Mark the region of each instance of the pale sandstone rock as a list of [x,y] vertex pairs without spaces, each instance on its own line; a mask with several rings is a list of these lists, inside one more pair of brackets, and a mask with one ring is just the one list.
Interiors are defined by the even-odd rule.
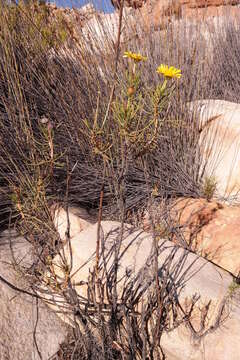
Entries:
[[[67,334],[67,327],[42,301],[38,300],[38,321],[36,325],[37,315],[36,299],[12,289],[0,279],[0,360],[40,360],[34,341],[34,328],[36,327],[36,340],[38,348],[43,360],[47,360],[57,352],[61,343],[63,342]],[[21,273],[15,270],[12,264],[13,260],[9,244],[9,232],[4,232],[0,238],[0,275],[14,285],[21,289],[28,290],[27,284],[23,281]],[[23,266],[30,267],[32,263],[32,249],[29,243],[23,237],[18,237],[13,232],[12,237],[12,249],[16,262]]]
[[209,359],[224,360],[239,360],[239,318],[240,320],[239,300],[238,303],[230,306],[230,314],[227,320],[223,322],[217,330],[210,332],[199,341],[192,338],[189,331],[182,325],[169,334],[163,333],[162,342],[163,349],[166,353],[168,360],[205,360]]
[[221,100],[200,100],[189,103],[189,109],[197,115],[199,122],[199,131],[201,132],[200,143],[201,151],[203,158],[202,167],[206,164],[205,173],[205,177],[210,177],[215,178],[217,185],[216,194],[218,198],[233,200],[239,200],[240,182],[240,104],[230,102]]
[[[76,235],[83,230],[87,228],[91,224],[93,220],[85,208],[69,207],[68,211],[69,215],[70,231],[70,238],[74,237]],[[60,206],[54,205],[51,207],[51,211],[55,227],[58,232],[60,236],[61,240],[66,241],[66,233],[68,225],[67,216],[66,210]]]
[[[208,309],[205,328],[210,334],[202,337],[199,341],[192,339],[190,331],[183,325],[172,332],[163,334],[162,345],[168,359],[174,359],[199,360],[215,358],[219,360],[237,360],[240,352],[240,317],[239,304],[235,306],[229,298],[228,303],[231,308],[225,306],[224,315],[226,319],[221,327],[213,331],[217,317],[223,303],[228,297],[233,278],[227,273],[194,254],[190,253],[168,241],[158,240],[162,250],[159,256],[159,274],[163,271],[166,260],[175,252],[169,273],[173,274],[181,262],[175,281],[179,286],[177,291],[179,301],[186,310],[191,298],[196,294],[201,295],[193,315],[192,323],[196,329],[200,329],[201,323],[200,310],[208,304]],[[118,296],[120,301],[121,293],[127,270],[129,276],[128,281],[139,283],[143,293],[143,299],[153,276],[152,259],[149,257],[152,243],[152,235],[139,230],[133,230],[131,226],[124,225],[124,238],[121,248],[124,253],[121,258],[118,273],[119,280],[123,276],[118,285]],[[71,272],[72,276],[72,282],[78,295],[86,298],[87,290],[86,282],[89,275],[89,270],[93,270],[95,263],[95,253],[97,237],[97,223],[74,237],[72,241],[72,258],[73,264]],[[119,231],[120,223],[103,220],[101,230],[101,242],[103,240],[107,251],[115,244]],[[59,282],[64,286],[66,278],[61,268],[61,261],[58,255],[52,262]],[[71,323],[71,315],[60,315],[66,322]],[[70,262],[70,255],[67,246],[65,246],[65,257]],[[109,268],[113,262],[113,255],[106,266]],[[57,295],[55,299],[61,300],[61,296]],[[226,317],[229,310],[230,315]]]
[[[85,39],[89,41],[91,45],[94,49],[96,51],[94,55],[99,52],[102,54],[103,49],[107,52],[111,53],[113,50],[113,44],[116,44],[118,34],[119,22],[119,13],[115,11],[114,13],[105,14],[103,13],[96,13],[84,26],[81,31],[81,33]],[[133,31],[133,29],[141,24],[141,18],[130,9],[128,8],[124,8],[122,21],[121,42],[125,41]]]

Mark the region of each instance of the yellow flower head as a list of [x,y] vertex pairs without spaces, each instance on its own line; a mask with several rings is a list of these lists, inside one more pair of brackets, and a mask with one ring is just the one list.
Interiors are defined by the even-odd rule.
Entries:
[[147,57],[145,57],[138,53],[138,54],[130,52],[131,51],[125,51],[123,57],[132,59],[136,62],[145,61],[147,60]]
[[164,75],[167,78],[180,78],[182,74],[181,75],[181,70],[174,67],[173,66],[169,67],[167,65],[161,64],[157,69],[156,71],[160,74]]

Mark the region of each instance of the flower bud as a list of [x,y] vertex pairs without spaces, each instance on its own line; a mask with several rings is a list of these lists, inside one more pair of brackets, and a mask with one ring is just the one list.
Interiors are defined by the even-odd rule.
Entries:
[[130,96],[132,96],[135,92],[135,91],[134,87],[129,87],[127,91],[127,95]]

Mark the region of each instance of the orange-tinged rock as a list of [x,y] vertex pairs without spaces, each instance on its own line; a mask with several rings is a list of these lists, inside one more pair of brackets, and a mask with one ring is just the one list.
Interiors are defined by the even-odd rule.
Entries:
[[182,199],[176,203],[171,213],[172,217],[179,223],[186,241],[192,249],[193,251],[210,260],[214,263],[238,277],[240,274],[240,207],[223,205],[216,202],[207,202],[207,200],[201,199]]
[[192,8],[200,8],[210,6],[220,6],[233,5],[237,5],[239,4],[239,0],[180,0],[180,3],[183,4],[187,5],[187,7]]
[[[131,7],[135,9],[142,7],[143,5],[146,1],[147,0],[126,0],[124,4],[124,6]],[[121,0],[111,0],[112,4],[115,8],[119,9],[121,4]]]
[[[177,2],[182,5],[185,5],[190,8],[200,8],[204,7],[213,6],[237,5],[239,4],[239,0],[181,0]],[[147,5],[159,5],[157,4],[162,3],[165,1],[159,0],[125,0],[124,6],[135,8],[140,8]],[[119,8],[120,6],[121,1],[119,0],[111,0],[112,3],[114,7]]]
[[164,28],[175,19],[180,19],[182,16],[182,7],[180,2],[176,0],[161,0],[163,1],[147,2],[141,9],[141,15],[143,19],[143,22],[147,30],[153,27],[155,29],[159,28],[163,29]]
[[[143,20],[143,23],[146,29],[164,29],[169,23],[182,18],[187,18],[200,21],[210,17],[218,17],[226,15],[228,16],[235,17],[240,14],[240,10],[236,5],[240,4],[240,0],[126,0],[124,5],[136,9],[138,9]],[[114,2],[119,4],[119,0],[111,0]],[[119,8],[119,5],[113,5],[118,8]]]
[[210,222],[207,226],[203,228],[201,236],[199,240],[199,251],[203,251],[207,252],[207,256],[214,262],[219,265],[223,268],[231,272],[236,276],[240,276],[240,209],[236,207],[225,207],[217,212],[217,217]]

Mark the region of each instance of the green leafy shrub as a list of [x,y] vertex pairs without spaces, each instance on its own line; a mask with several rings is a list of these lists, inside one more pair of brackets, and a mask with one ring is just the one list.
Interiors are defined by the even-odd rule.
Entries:
[[215,177],[206,177],[204,178],[203,187],[203,196],[206,197],[207,200],[211,200],[213,197],[215,193],[217,185],[217,181],[216,181]]
[[[48,86],[40,93],[44,86],[41,80],[48,77],[50,51],[55,50],[64,45],[68,35],[64,25],[64,20],[61,14],[52,19],[47,5],[39,5],[34,2],[26,3],[21,2],[17,5],[0,5],[0,25],[1,29],[0,42],[0,52],[1,56],[0,67],[0,86],[1,132],[1,190],[5,199],[5,206],[9,211],[11,202],[13,214],[20,214],[20,218],[32,222],[30,227],[33,231],[34,223],[30,218],[42,205],[46,212],[46,189],[49,184],[54,160],[49,147],[51,133],[41,125],[41,117],[42,105],[41,96],[47,96]],[[43,215],[43,211],[39,219],[45,219],[50,214]],[[48,127],[51,124],[49,120]]]
[[[72,27],[67,22],[60,10],[57,10],[55,14],[52,13],[50,6],[44,3],[39,5],[37,1],[23,2],[25,1],[19,1],[17,6],[13,4],[7,5],[2,5],[0,10],[2,22],[1,27],[2,31],[4,29],[11,33],[11,40],[21,43],[29,49],[31,45],[39,48],[39,40],[44,50],[53,47],[59,47],[69,38],[69,26]],[[38,41],[32,41],[36,38]]]

